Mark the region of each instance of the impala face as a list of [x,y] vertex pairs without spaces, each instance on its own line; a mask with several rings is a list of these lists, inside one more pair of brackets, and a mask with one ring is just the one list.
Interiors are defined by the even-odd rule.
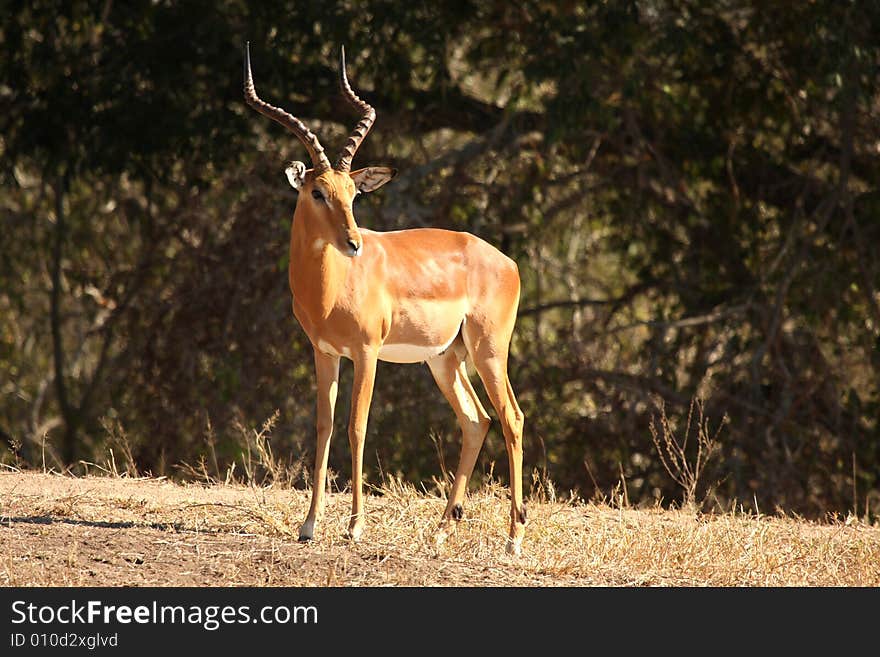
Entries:
[[435,539],[441,545],[462,518],[468,483],[491,421],[469,380],[466,359],[474,365],[502,425],[510,469],[510,527],[505,550],[519,555],[526,523],[522,484],[522,437],[524,420],[507,373],[508,352],[519,304],[520,280],[516,263],[486,242],[471,234],[428,228],[384,232],[359,230],[351,206],[357,194],[377,190],[397,173],[388,167],[371,167],[350,171],[353,157],[375,121],[376,111],[353,92],[346,76],[343,49],[340,80],[343,97],[361,116],[333,166],[316,136],[298,118],[258,98],[254,87],[248,51],[245,55],[244,99],[252,108],[290,130],[309,152],[312,168],[301,162],[291,162],[285,171],[289,182],[299,192],[291,232],[289,275],[293,312],[313,345],[316,379],[316,444],[311,506],[299,532],[300,541],[312,540],[324,508],[330,440],[333,430],[341,356],[353,360],[352,401],[348,432],[352,460],[351,475],[352,507],[347,536],[356,541],[364,529],[363,458],[368,419],[378,360],[403,363],[425,362],[454,412],[462,431],[461,457]]
[[370,167],[351,172],[331,169],[317,175],[303,163],[297,161],[289,164],[285,171],[289,184],[299,192],[297,206],[300,216],[308,216],[313,223],[309,230],[317,235],[313,244],[316,250],[321,250],[326,243],[333,245],[346,256],[355,257],[363,254],[363,242],[353,214],[353,202],[357,194],[370,192],[379,188],[394,177],[396,170],[386,167]]

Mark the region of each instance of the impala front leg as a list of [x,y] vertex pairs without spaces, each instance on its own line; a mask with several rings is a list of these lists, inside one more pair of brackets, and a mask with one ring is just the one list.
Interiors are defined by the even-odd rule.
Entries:
[[352,496],[352,512],[348,530],[348,537],[356,541],[362,534],[365,522],[363,508],[362,485],[363,453],[370,405],[373,391],[377,361],[377,352],[372,349],[354,357],[354,376],[349,434],[352,462],[352,476],[351,480]]
[[307,518],[299,530],[299,541],[307,541],[313,539],[315,523],[323,514],[330,440],[332,433],[334,418],[334,411],[337,394],[339,365],[339,357],[327,355],[315,349],[314,353],[317,385],[317,406],[316,419],[317,439],[311,503]]

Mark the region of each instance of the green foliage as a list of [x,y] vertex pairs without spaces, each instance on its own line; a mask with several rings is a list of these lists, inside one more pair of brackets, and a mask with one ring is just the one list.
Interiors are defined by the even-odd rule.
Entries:
[[[354,119],[337,93],[336,56],[345,43],[355,87],[378,109],[378,121],[354,163],[392,163],[402,175],[356,208],[360,223],[379,230],[426,225],[473,231],[517,259],[524,283],[510,372],[526,417],[526,466],[544,470],[559,487],[606,495],[624,476],[631,502],[679,495],[653,448],[649,429],[653,397],[660,395],[673,418],[699,393],[708,419],[731,418],[720,441],[718,500],[758,500],[762,509],[780,507],[811,515],[862,508],[878,495],[880,427],[880,221],[880,130],[875,119],[880,101],[880,9],[871,3],[823,2],[776,5],[751,1],[529,2],[392,3],[373,0],[360,3],[129,2],[7,3],[0,38],[0,436],[21,459],[38,462],[44,435],[58,464],[97,459],[108,438],[100,420],[113,417],[127,431],[139,469],[172,474],[204,454],[208,418],[216,433],[219,468],[236,458],[236,420],[258,427],[279,408],[273,454],[312,459],[314,404],[310,346],[291,315],[286,273],[288,228],[295,197],[281,173],[283,160],[303,158],[303,148],[278,126],[249,113],[241,98],[241,46],[249,38],[259,93],[315,125],[328,151],[337,149]],[[427,481],[440,473],[431,431],[442,434],[445,462],[455,463],[458,442],[453,417],[424,367],[381,366],[366,452],[371,470]],[[507,462],[499,431],[491,432],[478,467],[504,477]],[[348,472],[347,440],[334,440],[330,467]],[[343,368],[337,437],[347,421],[349,371]]]

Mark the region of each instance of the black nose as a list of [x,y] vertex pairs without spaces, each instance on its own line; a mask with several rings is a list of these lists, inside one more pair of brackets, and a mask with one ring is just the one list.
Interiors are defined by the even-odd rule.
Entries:
[[349,239],[346,243],[350,246],[353,251],[357,252],[360,248],[360,244],[359,244],[353,240]]

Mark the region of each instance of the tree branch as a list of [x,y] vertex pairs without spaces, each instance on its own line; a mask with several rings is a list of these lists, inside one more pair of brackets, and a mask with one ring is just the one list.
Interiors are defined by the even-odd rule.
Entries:
[[521,317],[539,314],[551,309],[562,308],[577,308],[589,306],[604,306],[618,304],[622,298],[614,298],[612,299],[583,299],[557,300],[543,303],[520,310],[518,314]]
[[666,321],[652,320],[636,322],[626,325],[617,327],[601,332],[604,334],[611,334],[640,327],[644,327],[668,329],[673,329],[704,325],[713,323],[731,316],[743,313],[751,307],[751,304],[747,303],[741,305],[715,311],[702,315],[690,317],[672,321]]

